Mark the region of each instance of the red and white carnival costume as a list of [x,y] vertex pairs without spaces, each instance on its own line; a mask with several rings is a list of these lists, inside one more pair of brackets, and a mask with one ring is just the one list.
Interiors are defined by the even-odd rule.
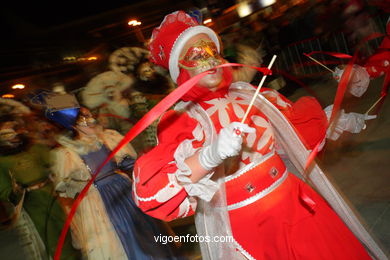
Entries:
[[[248,125],[256,129],[256,133],[246,135],[239,159],[239,169],[225,178],[227,208],[235,244],[238,250],[249,259],[370,259],[363,247],[324,200],[306,184],[289,172],[276,151],[275,135],[267,117],[256,108],[249,115]],[[198,199],[210,200],[216,188],[209,175],[196,184],[190,183],[188,177],[189,173],[184,161],[202,147],[206,139],[218,132],[223,127],[234,121],[241,121],[249,102],[237,96],[236,91],[230,91],[225,95],[197,103],[180,103],[175,107],[179,110],[168,111],[159,122],[158,146],[137,161],[134,174],[135,180],[135,199],[141,209],[151,216],[168,221],[194,214]],[[296,126],[302,128],[318,127],[322,119],[326,118],[319,104],[313,99],[306,99],[305,103],[310,109],[305,112],[296,110],[293,104],[282,101],[282,97],[277,99],[283,103],[284,114],[294,116],[293,120],[300,121]],[[324,138],[324,129],[311,132],[311,139]],[[306,120],[299,120],[294,114],[306,114]],[[248,85],[245,83],[235,83],[234,85]]]
[[[363,246],[321,196],[289,171],[277,153],[277,148],[282,147],[290,155],[295,148],[297,153],[289,159],[296,161],[300,157],[306,159],[308,150],[324,138],[326,130],[326,116],[315,98],[305,98],[293,104],[283,97],[267,90],[260,95],[249,115],[247,122],[249,126],[255,128],[256,132],[245,135],[241,152],[238,157],[228,159],[194,184],[190,179],[191,171],[184,161],[206,146],[213,142],[220,130],[233,122],[240,122],[244,115],[254,91],[253,87],[246,83],[240,82],[231,84],[231,74],[229,69],[224,69],[224,81],[214,93],[206,88],[196,86],[186,94],[173,110],[166,112],[160,120],[158,128],[158,145],[153,149],[138,159],[134,168],[134,199],[139,207],[147,214],[166,221],[186,217],[195,213],[198,234],[214,235],[219,234],[232,234],[234,238],[233,244],[224,248],[223,243],[201,243],[202,259],[370,259]],[[313,182],[323,182],[319,190],[327,199],[339,196],[327,179],[322,177],[316,165]],[[368,240],[368,244],[375,246],[343,201],[337,200],[341,215],[349,215],[354,230]],[[179,85],[189,78],[184,69],[174,73],[170,70],[171,75]],[[172,51],[162,44],[157,51],[160,58],[164,60]],[[187,26],[181,24],[186,32],[192,24],[184,19]],[[211,252],[222,245],[222,252]],[[166,17],[165,21],[176,22],[172,17]],[[266,100],[264,96],[268,97],[273,104]],[[207,29],[202,29],[202,33],[207,33]],[[283,124],[285,128],[275,127]],[[227,212],[225,220],[223,211]]]

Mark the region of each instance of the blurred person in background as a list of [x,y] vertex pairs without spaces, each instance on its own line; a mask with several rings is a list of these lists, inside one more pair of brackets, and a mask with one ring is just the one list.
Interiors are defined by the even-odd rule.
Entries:
[[130,101],[122,96],[122,92],[126,89],[131,87],[133,83],[133,79],[123,74],[111,71],[106,71],[95,76],[88,82],[81,94],[82,104],[92,110],[96,110],[97,112],[99,122],[105,129],[113,129],[124,135],[134,125],[130,120],[131,116]]
[[[123,96],[130,101],[130,105],[132,113],[132,119],[136,122],[152,108],[162,99],[174,89],[174,83],[166,76],[164,71],[157,69],[155,65],[149,61],[149,51],[143,48],[137,47],[122,47],[111,54],[109,59],[111,70],[122,73],[131,77],[134,81],[131,87],[126,89],[123,93]],[[156,122],[146,128],[141,134],[143,146],[141,151],[135,147],[140,154],[149,150],[156,145]]]
[[[134,78],[119,72],[107,71],[97,75],[89,81],[83,91],[81,92],[82,102],[88,108],[96,112],[99,123],[106,129],[113,129],[124,135],[129,131],[142,115],[148,111],[147,105],[145,97],[141,97],[133,90]],[[145,131],[132,141],[133,148],[139,153],[142,153],[146,150],[155,145],[155,139],[149,137],[148,132]],[[134,95],[130,95],[125,93],[134,93]]]
[[[131,180],[127,174],[132,171],[134,160],[137,154],[129,143],[123,148],[104,166],[86,195],[81,202],[72,222],[71,227],[72,234],[78,246],[82,251],[84,258],[89,259],[177,259],[173,254],[169,245],[156,244],[153,237],[163,233],[156,221],[142,213],[135,204],[131,195],[132,190]],[[70,135],[62,135],[57,139],[60,146],[51,151],[52,155],[55,189],[68,205],[75,199],[102,163],[121,140],[124,137],[114,130],[101,128],[87,108],[75,106],[73,102],[68,105],[63,104],[60,110],[55,109],[55,114],[49,113],[51,119],[71,131]]]
[[[24,251],[26,259],[50,259],[53,257],[58,239],[65,219],[65,214],[61,207],[59,202],[54,194],[54,186],[50,178],[49,152],[50,148],[44,143],[32,139],[33,133],[29,132],[31,129],[22,123],[32,114],[22,114],[18,113],[18,115],[3,114],[0,119],[0,199],[2,204],[8,208],[8,215],[2,224],[12,229],[16,232]],[[75,250],[72,246],[69,234],[66,238],[64,246],[64,252],[61,259],[80,259],[81,255],[79,251]],[[20,104],[19,108],[23,109],[24,105]],[[17,107],[11,111],[18,111]],[[33,129],[33,131],[38,131],[42,129]]]

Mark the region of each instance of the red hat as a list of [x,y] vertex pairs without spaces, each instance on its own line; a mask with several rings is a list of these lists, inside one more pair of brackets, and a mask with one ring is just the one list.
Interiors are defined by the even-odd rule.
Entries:
[[149,49],[151,53],[151,61],[169,70],[172,79],[175,83],[180,72],[178,64],[180,54],[184,46],[189,39],[198,34],[207,34],[216,45],[219,52],[220,46],[217,34],[208,27],[199,25],[196,20],[183,11],[176,11],[166,16],[160,25],[160,26],[154,29],[152,35],[149,45]]

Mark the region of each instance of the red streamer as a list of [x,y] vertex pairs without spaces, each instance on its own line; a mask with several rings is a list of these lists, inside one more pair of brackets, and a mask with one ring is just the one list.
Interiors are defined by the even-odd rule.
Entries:
[[304,55],[309,56],[311,56],[313,54],[319,54],[317,53],[326,54],[337,58],[344,59],[351,59],[352,57],[352,56],[347,54],[334,52],[317,51],[313,51],[307,54],[305,52]]
[[[304,55],[310,55],[316,53],[322,53],[326,54],[331,55],[338,58],[346,58],[351,57],[349,62],[345,69],[341,79],[338,85],[338,90],[337,90],[331,115],[329,122],[328,127],[331,127],[334,120],[340,109],[341,104],[350,79],[353,63],[354,65],[356,61],[358,56],[358,49],[366,42],[375,38],[385,36],[380,33],[374,33],[364,38],[359,44],[353,56],[341,53],[330,52],[314,51],[310,53]],[[308,169],[309,165],[313,162],[318,153],[318,148],[320,145],[320,141],[316,146],[311,152],[309,156],[305,166],[305,170]]]

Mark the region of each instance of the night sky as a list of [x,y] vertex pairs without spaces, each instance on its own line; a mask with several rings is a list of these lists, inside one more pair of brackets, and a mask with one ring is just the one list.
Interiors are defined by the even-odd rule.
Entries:
[[[108,54],[119,47],[133,45],[142,45],[136,37],[133,29],[129,28],[126,21],[130,18],[140,18],[145,26],[142,30],[145,36],[149,35],[153,25],[157,25],[165,14],[177,7],[185,9],[190,1],[186,0],[146,0],[142,1],[128,0],[110,0],[102,2],[86,0],[30,1],[23,3],[16,0],[3,2],[0,10],[0,32],[1,36],[0,45],[0,93],[7,92],[14,82],[23,82],[31,87],[41,87],[48,86],[55,81],[62,81],[71,89],[79,87],[83,80],[106,66],[105,62]],[[88,64],[82,62],[70,63],[64,62],[64,57],[82,57],[86,55],[95,55],[99,57],[99,62]]]
[[130,5],[140,1],[130,0],[120,0],[98,1],[83,0],[77,1],[63,1],[30,1],[23,3],[17,1],[9,2],[3,7],[1,12],[6,15],[5,20],[8,20],[8,25],[16,25],[18,19],[20,23],[26,23],[33,27],[44,28],[58,25],[70,22],[75,19],[79,19],[101,13],[110,10]]
[[[58,1],[30,1],[23,3],[13,0],[6,2],[2,2],[2,6],[0,9],[0,32],[1,36],[0,45],[0,92],[5,93],[15,80],[33,75],[41,73],[41,70],[46,71],[46,66],[53,66],[50,70],[54,70],[50,75],[54,76],[61,73],[67,73],[59,78],[67,78],[81,73],[79,70],[69,75],[69,70],[62,72],[61,64],[64,56],[81,55],[91,50],[103,40],[96,37],[95,41],[90,41],[91,35],[85,35],[89,28],[85,29],[84,25],[80,26],[80,30],[73,35],[71,29],[57,31],[57,29],[68,24],[104,13],[108,11],[122,8],[138,2],[129,0],[111,0],[102,2],[85,0],[75,1],[62,0]],[[94,23],[90,26],[96,26],[98,29],[101,24]],[[79,29],[78,25],[69,28],[74,28]],[[105,20],[109,25],[110,21]],[[31,82],[26,81],[28,85]],[[83,37],[83,29],[85,37]]]

